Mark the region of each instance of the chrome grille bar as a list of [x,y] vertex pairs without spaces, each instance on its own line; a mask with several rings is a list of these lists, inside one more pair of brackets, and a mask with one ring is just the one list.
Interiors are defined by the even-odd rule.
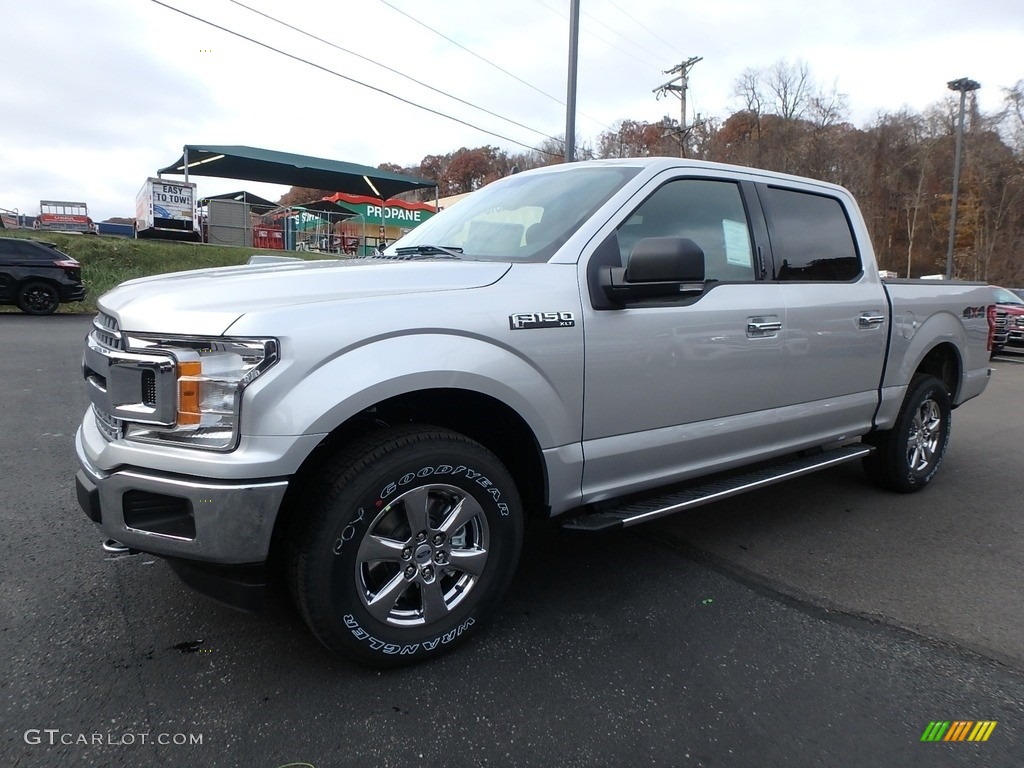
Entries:
[[101,312],[93,319],[93,329],[86,339],[83,361],[83,371],[87,384],[87,392],[92,403],[98,429],[109,441],[123,438],[125,421],[158,426],[174,426],[177,414],[176,380],[177,361],[172,355],[129,351],[116,318]]

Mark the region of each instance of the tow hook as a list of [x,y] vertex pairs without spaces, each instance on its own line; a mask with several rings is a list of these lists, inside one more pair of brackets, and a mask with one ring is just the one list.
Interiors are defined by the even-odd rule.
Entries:
[[133,550],[126,545],[112,538],[108,538],[103,541],[102,548],[105,553],[114,556],[118,556],[138,554],[139,550]]

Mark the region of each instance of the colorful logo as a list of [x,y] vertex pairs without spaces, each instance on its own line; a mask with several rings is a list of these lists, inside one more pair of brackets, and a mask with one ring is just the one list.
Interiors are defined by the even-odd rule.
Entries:
[[919,739],[923,742],[960,742],[964,741],[979,742],[988,740],[997,724],[997,721],[931,721]]

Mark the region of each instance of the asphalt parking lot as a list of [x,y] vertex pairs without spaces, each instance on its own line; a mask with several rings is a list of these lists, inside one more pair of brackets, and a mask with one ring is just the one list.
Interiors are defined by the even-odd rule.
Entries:
[[[1024,760],[1024,529],[1020,514],[1019,436],[1024,433],[1024,366],[1016,358],[996,359],[989,392],[955,413],[950,453],[933,487],[913,496],[892,496],[869,487],[856,466],[846,466],[622,533],[598,536],[567,535],[543,526],[532,532],[516,582],[496,620],[473,643],[431,664],[381,674],[356,668],[323,651],[282,598],[260,614],[235,613],[187,590],[164,564],[146,556],[105,558],[95,531],[75,502],[73,433],[86,403],[78,366],[88,316],[0,317],[0,655],[6,661],[0,687],[0,765],[7,766],[401,766],[1020,766]],[[997,721],[985,743],[922,743],[924,728],[936,720]]]

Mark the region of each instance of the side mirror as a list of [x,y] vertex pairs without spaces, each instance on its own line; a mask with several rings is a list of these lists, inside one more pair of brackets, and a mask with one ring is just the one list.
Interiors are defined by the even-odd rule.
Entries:
[[703,251],[695,242],[687,238],[671,237],[643,238],[633,248],[625,268],[617,267],[607,268],[602,275],[602,287],[609,298],[619,304],[634,300],[650,298],[677,298],[702,292],[704,288],[705,268]]

